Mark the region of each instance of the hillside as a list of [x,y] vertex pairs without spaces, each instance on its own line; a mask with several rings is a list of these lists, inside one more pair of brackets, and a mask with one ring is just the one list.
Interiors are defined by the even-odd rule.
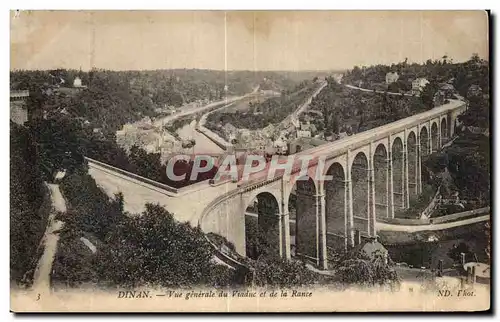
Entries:
[[[273,85],[279,91],[291,89],[309,76],[309,72],[280,72],[222,71],[191,69],[143,71],[115,71],[95,69],[88,72],[59,69],[60,70],[34,71],[17,70],[10,72],[10,90],[29,89],[31,93],[30,107],[33,111],[50,110],[63,111],[74,117],[89,121],[93,128],[102,128],[107,132],[112,133],[123,126],[123,124],[141,119],[145,116],[155,117],[166,107],[171,106],[180,108],[189,103],[195,102],[202,104],[222,99],[226,96],[239,96],[250,92],[265,79],[271,81]],[[73,89],[73,82],[77,76],[85,87]]]

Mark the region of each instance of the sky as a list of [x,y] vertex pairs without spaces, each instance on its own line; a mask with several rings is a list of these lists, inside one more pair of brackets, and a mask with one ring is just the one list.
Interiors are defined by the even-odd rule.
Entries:
[[406,57],[411,62],[423,62],[429,59],[439,59],[445,54],[457,62],[467,60],[474,52],[488,60],[488,18],[485,11],[204,11],[22,11],[17,14],[11,11],[11,59],[11,69],[44,69],[67,68],[87,70],[93,67],[116,70],[128,70],[194,68],[225,70],[334,70],[351,68],[356,65],[389,64],[403,61]]

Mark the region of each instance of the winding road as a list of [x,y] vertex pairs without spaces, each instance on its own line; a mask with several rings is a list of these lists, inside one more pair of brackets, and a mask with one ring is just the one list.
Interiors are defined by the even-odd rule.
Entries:
[[318,89],[301,105],[290,115],[285,118],[281,123],[280,126],[284,127],[288,126],[290,122],[293,123],[298,122],[299,116],[308,108],[311,103],[313,98],[317,96],[327,85],[327,81],[323,81]]
[[490,214],[485,215],[467,219],[445,223],[434,224],[420,225],[409,225],[393,224],[385,223],[377,221],[376,226],[377,231],[381,230],[386,231],[403,231],[408,233],[424,231],[432,231],[443,230],[456,227],[467,225],[490,220]]
[[[384,94],[396,96],[402,96],[413,97],[413,94],[403,93],[388,92],[384,91],[376,90],[375,89],[375,93],[382,94]],[[344,86],[348,88],[365,92],[373,93],[374,91],[373,89],[367,89],[347,84],[344,84]]]
[[59,189],[59,185],[55,184],[47,184],[49,189],[52,203],[52,209],[48,219],[48,224],[44,236],[42,240],[44,245],[44,251],[38,262],[34,275],[33,288],[40,293],[46,292],[50,290],[50,275],[52,270],[52,266],[55,256],[59,239],[59,232],[62,228],[64,224],[62,221],[55,219],[57,212],[66,212],[66,202]]

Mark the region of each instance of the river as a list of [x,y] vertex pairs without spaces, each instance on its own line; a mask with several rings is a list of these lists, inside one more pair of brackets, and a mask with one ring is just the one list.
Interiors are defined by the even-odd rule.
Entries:
[[212,141],[204,135],[196,130],[196,120],[194,120],[190,123],[185,125],[181,128],[177,130],[177,134],[184,140],[194,139],[197,142],[193,148],[192,153],[199,154],[205,153],[216,154],[221,154],[225,151],[222,149]]

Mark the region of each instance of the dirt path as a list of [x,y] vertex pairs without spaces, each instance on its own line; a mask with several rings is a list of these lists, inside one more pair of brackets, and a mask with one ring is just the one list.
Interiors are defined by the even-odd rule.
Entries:
[[50,213],[46,230],[43,239],[44,251],[38,262],[34,275],[33,289],[41,293],[50,292],[50,275],[54,258],[57,250],[57,246],[59,238],[59,231],[63,226],[63,222],[55,219],[57,212],[66,212],[66,204],[57,184],[47,184],[50,191],[52,204],[52,209]]

